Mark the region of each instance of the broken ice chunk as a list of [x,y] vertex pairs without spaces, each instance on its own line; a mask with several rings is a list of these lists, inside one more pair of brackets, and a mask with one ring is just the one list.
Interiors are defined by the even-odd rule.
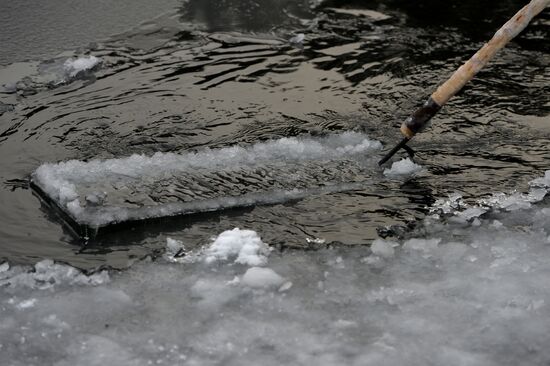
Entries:
[[164,257],[167,261],[172,262],[180,262],[181,258],[185,256],[185,249],[184,245],[181,241],[170,238],[166,238],[166,251]]
[[64,219],[80,236],[86,236],[110,225],[117,225],[127,221],[136,221],[237,207],[284,202],[309,196],[353,189],[362,185],[361,181],[365,178],[363,163],[365,156],[381,148],[381,144],[360,133],[345,132],[320,138],[305,136],[279,139],[246,146],[235,146],[219,149],[205,149],[199,152],[171,153],[156,153],[152,156],[138,155],[115,159],[82,161],[74,160],[57,163],[44,163],[32,175],[32,187],[48,204],[58,208],[66,214]]
[[422,167],[414,162],[408,158],[406,158],[399,161],[393,163],[390,169],[385,169],[383,173],[386,176],[390,178],[401,178],[408,177],[422,170]]
[[549,170],[545,172],[545,176],[543,177],[537,178],[531,181],[530,182],[529,184],[533,187],[537,187],[546,188],[550,187],[550,170]]
[[[68,265],[53,262],[53,260],[45,259],[35,264],[34,269],[13,274],[5,278],[0,278],[0,287],[4,286],[15,287],[21,286],[36,289],[49,289],[58,285],[67,284],[90,285],[95,286],[109,282],[109,274],[105,270],[88,275],[77,269]],[[10,274],[8,269],[7,274]]]
[[487,211],[488,210],[478,207],[470,207],[463,211],[457,212],[456,211],[454,219],[453,221],[460,223],[465,223],[470,221],[471,220],[476,219]]

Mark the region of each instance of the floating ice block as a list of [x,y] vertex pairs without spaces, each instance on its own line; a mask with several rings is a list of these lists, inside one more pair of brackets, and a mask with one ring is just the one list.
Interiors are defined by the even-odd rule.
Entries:
[[373,153],[381,148],[381,144],[361,133],[348,132],[319,138],[308,137],[279,139],[243,147],[239,146],[182,153],[156,153],[152,156],[136,155],[118,159],[82,161],[74,160],[53,164],[47,163],[40,166],[32,175],[33,187],[44,199],[58,208],[65,219],[80,235],[87,236],[106,226],[126,222],[261,204],[279,203],[309,195],[352,189],[365,180],[363,165]]

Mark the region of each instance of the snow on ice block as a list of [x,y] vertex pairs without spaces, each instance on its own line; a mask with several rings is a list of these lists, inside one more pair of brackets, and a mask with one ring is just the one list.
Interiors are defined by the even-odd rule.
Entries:
[[128,222],[217,210],[235,207],[279,203],[311,195],[359,188],[365,180],[364,163],[373,163],[368,157],[381,148],[381,144],[361,133],[347,132],[319,138],[307,137],[287,138],[254,144],[246,147],[236,146],[218,149],[206,149],[198,152],[174,153],[156,153],[152,156],[136,155],[118,159],[82,161],[74,160],[54,164],[48,163],[41,165],[31,176],[33,188],[45,202],[57,209],[63,219],[80,235],[86,237],[94,236],[101,228]]

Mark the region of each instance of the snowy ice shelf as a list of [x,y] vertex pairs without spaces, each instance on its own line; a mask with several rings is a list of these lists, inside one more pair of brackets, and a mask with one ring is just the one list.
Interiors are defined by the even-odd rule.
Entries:
[[75,160],[53,164],[47,163],[40,166],[32,175],[32,186],[45,203],[52,207],[77,234],[84,237],[93,237],[102,229],[138,221],[261,204],[273,204],[317,194],[349,190],[361,187],[365,180],[363,164],[369,161],[368,156],[381,148],[381,144],[360,133],[346,132],[321,138],[306,137],[282,139],[259,143],[245,147],[236,146],[219,149],[208,149],[194,153],[157,153],[151,156],[135,155],[120,159],[81,161]]

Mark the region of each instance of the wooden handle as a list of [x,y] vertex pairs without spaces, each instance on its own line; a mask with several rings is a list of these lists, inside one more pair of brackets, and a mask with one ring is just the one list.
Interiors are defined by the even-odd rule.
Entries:
[[433,93],[426,103],[412,114],[402,125],[400,130],[408,139],[412,138],[415,134],[423,130],[431,119],[448,100],[452,97],[485,66],[494,55],[525,28],[534,17],[550,4],[550,0],[532,0],[529,4],[524,7],[518,12],[496,32],[492,39],[487,43],[463,65],[455,71],[453,75]]
[[431,95],[431,99],[441,107],[452,97],[486,65],[490,59],[512,39],[516,36],[528,25],[530,21],[546,7],[550,4],[550,0],[532,0],[529,4],[524,7],[518,12],[496,32],[492,39],[487,43],[463,65],[443,84]]

